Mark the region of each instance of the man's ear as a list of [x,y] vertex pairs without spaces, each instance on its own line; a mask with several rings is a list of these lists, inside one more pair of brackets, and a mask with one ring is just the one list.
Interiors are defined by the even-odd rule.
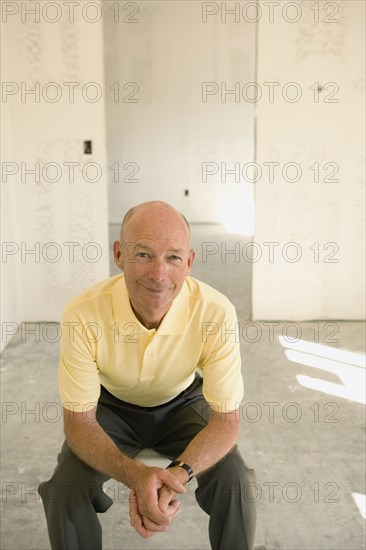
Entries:
[[188,264],[187,275],[189,275],[192,269],[194,262],[196,254],[194,249],[191,249],[189,253],[188,260]]
[[114,259],[117,266],[121,269],[122,269],[122,252],[121,254],[120,244],[118,240],[116,240],[113,245]]

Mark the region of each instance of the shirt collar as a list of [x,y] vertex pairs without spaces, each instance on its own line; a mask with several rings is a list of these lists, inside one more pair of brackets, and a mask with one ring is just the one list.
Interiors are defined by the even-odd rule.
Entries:
[[125,282],[124,275],[121,275],[113,289],[113,301],[114,317],[118,325],[120,333],[131,332],[129,322],[139,326],[139,332],[153,333],[155,332],[160,335],[180,335],[184,333],[187,324],[189,301],[189,291],[186,279],[184,282],[180,292],[173,302],[163,319],[157,330],[153,329],[148,329],[142,325],[135,315],[131,306],[128,293]]

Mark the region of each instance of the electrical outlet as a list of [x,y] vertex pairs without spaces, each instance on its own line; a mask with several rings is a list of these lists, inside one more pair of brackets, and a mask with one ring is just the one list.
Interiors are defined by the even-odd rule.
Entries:
[[84,141],[84,154],[92,154],[92,141],[90,140],[86,140],[88,141]]

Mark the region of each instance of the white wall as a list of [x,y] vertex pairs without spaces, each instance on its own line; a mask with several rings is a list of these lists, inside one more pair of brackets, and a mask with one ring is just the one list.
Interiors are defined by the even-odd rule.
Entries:
[[[109,198],[111,223],[119,223],[128,207],[143,201],[157,199],[166,200],[185,213],[190,222],[224,222],[232,218],[236,211],[243,219],[244,201],[251,201],[252,185],[245,183],[242,177],[235,183],[235,175],[228,175],[226,183],[221,181],[221,162],[225,162],[230,170],[237,163],[243,165],[253,160],[254,127],[253,104],[238,100],[232,95],[227,95],[221,102],[220,85],[226,81],[228,89],[238,83],[253,81],[254,74],[255,25],[245,22],[238,25],[232,16],[222,25],[219,13],[208,17],[205,24],[202,19],[202,2],[180,1],[151,1],[138,3],[140,10],[134,17],[138,22],[115,25],[111,11],[105,20],[106,81],[109,86],[119,81],[122,93],[120,102],[115,102],[112,92],[107,96],[107,136],[109,165],[119,162],[121,167],[130,162],[136,163],[140,169],[132,183],[120,181],[132,168],[122,169],[119,183],[114,183],[112,170],[109,171]],[[132,86],[123,92],[123,84],[134,81],[139,87],[139,92],[131,99],[138,99],[136,103],[122,102],[123,97],[133,90]],[[215,82],[219,91],[202,102],[202,82]],[[219,171],[202,182],[202,166],[204,162],[216,163]],[[184,195],[184,189],[189,189],[189,196]]]
[[[362,319],[364,315],[364,126],[365,117],[364,100],[364,81],[365,3],[348,0],[329,4],[327,10],[322,2],[313,4],[320,6],[320,23],[314,22],[314,11],[309,10],[310,3],[301,3],[302,14],[298,22],[290,23],[277,16],[272,24],[267,17],[262,17],[259,23],[258,50],[258,84],[273,82],[281,83],[276,89],[274,102],[270,103],[266,94],[257,103],[257,162],[263,167],[264,162],[280,162],[274,183],[269,181],[267,169],[256,184],[255,199],[255,241],[262,248],[262,258],[253,265],[253,315],[255,319]],[[302,99],[295,103],[286,102],[281,95],[284,84],[295,81],[302,89]],[[302,169],[302,178],[296,183],[287,181],[279,175],[282,168],[289,162],[296,162]],[[281,253],[288,242],[296,242],[302,256],[296,264],[283,260]],[[318,103],[314,102],[314,91],[309,89],[316,81],[323,85],[334,81],[340,90],[334,95],[329,94],[337,89],[332,85],[320,92]],[[263,242],[277,242],[273,263],[269,260],[268,249]],[[328,162],[339,166],[339,172],[333,176],[338,182],[325,181],[325,177],[331,175],[334,165],[323,166]],[[320,166],[320,182],[315,182],[314,171],[310,169],[317,161]],[[320,253],[319,262],[314,261],[314,251],[309,248],[319,242]],[[293,20],[297,14],[290,10],[285,16]],[[292,259],[296,251],[294,247],[286,249]],[[341,7],[338,14],[333,14],[333,5]],[[295,172],[290,170],[287,179],[295,178]],[[330,257],[336,246],[339,252]],[[294,94],[295,88],[288,88],[289,93]],[[263,13],[268,13],[262,3]],[[337,18],[339,23],[329,22]],[[335,259],[339,263],[328,263]]]
[[[49,23],[41,14],[39,23],[19,10],[22,3],[28,7],[37,6],[34,2],[18,2],[19,11],[2,24],[2,81],[8,84],[6,90],[20,91],[11,95],[3,96],[2,111],[3,116],[2,155],[3,165],[3,210],[2,223],[3,255],[2,259],[3,287],[2,323],[19,323],[23,321],[58,320],[65,302],[84,288],[98,280],[108,276],[108,231],[104,99],[91,104],[86,98],[92,99],[92,88],[87,88],[84,98],[80,91],[86,83],[96,82],[103,91],[103,59],[102,22],[93,24],[85,20],[76,12],[75,22],[71,23],[65,9],[59,22]],[[98,163],[100,180],[90,183],[97,173],[89,169],[83,177],[82,169],[88,161]],[[32,95],[21,96],[22,82],[28,89],[40,85],[39,101]],[[93,140],[95,154],[85,157],[82,145],[84,140]],[[76,82],[81,84],[75,91],[75,103],[69,101],[69,88],[63,82]],[[35,183],[35,175],[25,174],[25,169],[34,167],[36,162],[40,163],[40,181]],[[57,90],[43,87],[50,82],[56,82],[62,94],[58,102],[50,102]],[[69,168],[64,162],[77,162],[74,181],[69,175]],[[70,253],[71,247],[67,242],[81,243],[74,248],[74,259]],[[6,169],[17,172],[4,178]],[[36,254],[25,254],[30,249],[36,250]],[[51,10],[46,17],[54,18]],[[7,341],[3,334],[2,345]]]

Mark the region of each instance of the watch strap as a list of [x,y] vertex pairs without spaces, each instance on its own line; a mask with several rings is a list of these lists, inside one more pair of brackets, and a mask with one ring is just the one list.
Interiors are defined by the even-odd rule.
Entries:
[[167,469],[176,466],[181,467],[187,471],[189,477],[188,482],[193,478],[193,471],[191,467],[189,465],[182,461],[178,460],[174,460],[165,468]]

